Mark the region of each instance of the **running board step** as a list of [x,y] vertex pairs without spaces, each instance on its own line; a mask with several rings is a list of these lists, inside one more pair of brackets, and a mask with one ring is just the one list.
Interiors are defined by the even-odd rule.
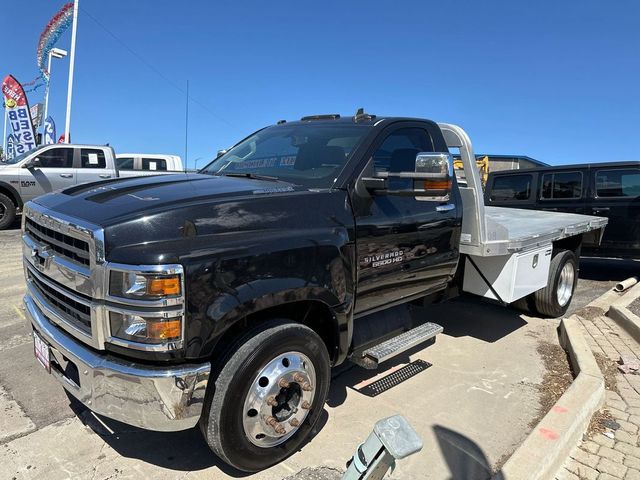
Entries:
[[371,369],[376,369],[379,364],[412,348],[433,338],[443,331],[443,327],[434,323],[425,323],[364,351],[361,357],[351,357],[351,361],[364,368]]

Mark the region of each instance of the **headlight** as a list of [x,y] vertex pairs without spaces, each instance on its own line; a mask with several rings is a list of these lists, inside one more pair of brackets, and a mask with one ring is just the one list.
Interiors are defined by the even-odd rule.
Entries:
[[110,319],[111,335],[118,338],[146,344],[161,344],[180,340],[182,332],[182,317],[169,318],[147,317],[140,315],[110,312]]
[[149,300],[168,297],[176,297],[182,295],[181,280],[181,276],[177,274],[165,275],[167,274],[144,274],[135,272],[111,271],[109,293],[113,296],[144,300],[145,299]]

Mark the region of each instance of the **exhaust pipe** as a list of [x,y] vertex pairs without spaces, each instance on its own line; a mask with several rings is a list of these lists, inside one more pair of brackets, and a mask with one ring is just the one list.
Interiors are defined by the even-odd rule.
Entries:
[[637,277],[632,277],[616,284],[614,288],[615,291],[621,293],[637,284],[639,280],[638,279]]

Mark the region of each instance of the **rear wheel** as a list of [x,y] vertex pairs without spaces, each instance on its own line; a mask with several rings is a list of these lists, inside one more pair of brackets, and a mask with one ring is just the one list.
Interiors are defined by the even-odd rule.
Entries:
[[240,340],[220,369],[214,384],[210,385],[200,426],[210,448],[224,461],[237,469],[249,472],[259,471],[278,463],[299,449],[312,433],[322,411],[327,396],[330,379],[330,363],[326,347],[318,335],[308,327],[283,320],[276,320],[251,331]]
[[574,253],[568,250],[563,250],[557,252],[551,261],[548,282],[546,287],[534,293],[530,296],[530,302],[536,312],[542,316],[556,318],[565,314],[572,300],[578,278],[578,262]]
[[15,218],[16,214],[16,207],[12,200],[7,196],[3,194],[0,194],[0,230],[8,228],[13,222]]

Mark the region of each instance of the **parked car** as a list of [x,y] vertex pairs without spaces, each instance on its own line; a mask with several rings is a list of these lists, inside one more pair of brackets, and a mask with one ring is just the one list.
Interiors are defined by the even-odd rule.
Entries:
[[176,155],[154,154],[130,153],[124,153],[120,154],[116,154],[116,160],[119,171],[150,171],[155,173],[184,171],[182,161],[180,157]]
[[[42,194],[84,183],[121,177],[141,176],[175,172],[148,169],[144,170],[119,170],[116,166],[114,149],[108,146],[64,144],[54,144],[39,147],[0,165],[0,230],[9,227],[25,203]],[[165,160],[159,158],[158,165]]]
[[[598,242],[607,219],[592,216],[486,207],[470,140],[460,127],[419,119],[378,117],[360,112],[353,117],[314,116],[267,127],[247,137],[196,174],[128,179],[76,186],[29,201],[23,215],[26,314],[33,327],[36,358],[70,394],[95,412],[145,429],[171,431],[199,426],[209,446],[224,462],[247,472],[265,469],[299,450],[313,433],[329,392],[332,367],[348,360],[370,369],[414,346],[432,341],[443,327],[411,313],[408,302],[431,303],[453,297],[463,290],[507,304],[528,295],[540,315],[559,317],[568,309],[577,281],[577,253],[583,243]],[[457,186],[449,148],[460,149],[469,187]]]
[[582,251],[582,255],[640,259],[640,162],[607,162],[601,163],[557,166],[523,170],[494,172],[489,175],[485,192],[485,204],[495,206],[586,214],[607,217],[609,221],[600,246],[585,246]]

